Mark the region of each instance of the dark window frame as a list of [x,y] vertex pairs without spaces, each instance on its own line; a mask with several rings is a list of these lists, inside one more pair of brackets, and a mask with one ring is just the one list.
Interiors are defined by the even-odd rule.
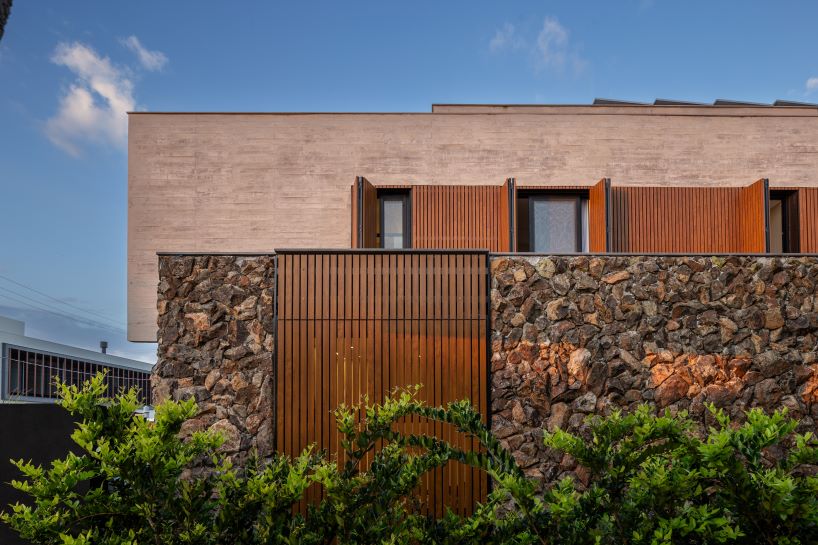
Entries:
[[402,249],[412,249],[411,230],[411,189],[377,189],[378,209],[378,231],[376,236],[379,248],[384,248],[385,240],[383,235],[384,231],[384,201],[402,201],[403,207],[403,219],[402,223],[403,233],[403,244]]
[[795,254],[800,253],[800,226],[798,194],[798,190],[770,190],[769,195],[769,201],[777,200],[781,202],[782,226],[782,253],[787,254]]
[[582,203],[589,200],[589,191],[581,189],[553,189],[544,188],[540,189],[517,189],[517,200],[527,199],[528,227],[528,252],[533,252],[536,245],[535,238],[534,219],[534,202],[539,197],[540,200],[547,200],[548,197],[572,197],[575,199],[577,223],[576,222],[575,253],[583,253],[583,222]]

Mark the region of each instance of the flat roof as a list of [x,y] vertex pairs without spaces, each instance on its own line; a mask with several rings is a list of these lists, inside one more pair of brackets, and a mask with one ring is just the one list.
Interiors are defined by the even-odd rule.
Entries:
[[[149,363],[105,353],[75,347],[41,339],[30,337],[25,335],[23,322],[4,317],[0,317],[3,326],[0,330],[0,346],[7,345],[11,347],[26,349],[93,362],[114,367],[150,372],[153,366]],[[5,356],[4,352],[0,356]]]
[[589,104],[546,104],[524,103],[517,104],[461,103],[433,103],[429,112],[374,111],[370,112],[354,111],[146,111],[130,111],[127,115],[247,115],[270,116],[421,116],[446,114],[457,115],[490,114],[513,114],[517,113],[534,114],[589,115],[689,115],[738,116],[776,116],[797,117],[818,115],[818,104],[779,100],[769,104],[723,99],[718,99],[711,103],[700,103],[681,100],[657,99],[651,103],[611,99],[598,98]]

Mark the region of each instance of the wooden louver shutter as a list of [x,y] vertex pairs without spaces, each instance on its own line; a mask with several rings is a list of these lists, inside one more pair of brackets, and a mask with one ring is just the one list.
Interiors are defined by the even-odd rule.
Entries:
[[799,251],[806,253],[818,253],[818,188],[809,188],[803,187],[798,189],[798,203],[799,211],[798,215],[799,235]]
[[740,199],[739,222],[741,234],[742,251],[751,253],[765,253],[769,251],[770,244],[769,235],[769,185],[767,179],[760,179],[751,185],[741,189]]
[[352,248],[373,248],[378,247],[378,205],[377,190],[366,178],[358,176],[352,188]]
[[502,187],[500,196],[501,212],[500,217],[501,221],[499,237],[501,251],[511,252],[515,252],[517,247],[516,240],[516,182],[514,178],[508,178]]
[[610,223],[610,179],[604,178],[589,189],[588,216],[589,253],[605,253],[611,251],[611,237],[612,231]]

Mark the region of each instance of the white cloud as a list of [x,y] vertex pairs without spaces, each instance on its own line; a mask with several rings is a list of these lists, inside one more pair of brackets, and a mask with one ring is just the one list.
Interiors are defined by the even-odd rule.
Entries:
[[551,66],[560,67],[564,65],[566,58],[569,33],[559,22],[558,20],[552,17],[546,17],[544,21],[543,27],[537,38],[537,49],[540,60],[546,65]]
[[524,40],[517,36],[515,27],[513,24],[506,22],[501,28],[497,30],[494,36],[489,43],[489,49],[493,52],[497,52],[506,49],[518,49],[524,46]]
[[59,100],[58,112],[46,122],[45,133],[56,146],[77,157],[81,151],[81,144],[90,142],[109,143],[125,148],[127,140],[127,112],[136,109],[132,83],[127,74],[127,70],[114,66],[108,58],[100,56],[93,48],[81,43],[59,43],[51,59],[55,64],[66,67],[77,77]]
[[574,75],[580,74],[586,67],[588,63],[579,53],[578,47],[571,42],[569,30],[560,23],[555,17],[547,16],[543,22],[543,26],[534,40],[525,38],[512,23],[506,23],[496,31],[489,44],[489,49],[493,52],[509,49],[524,49],[533,60],[534,69],[538,71],[546,68],[557,72],[564,71],[567,67],[571,69]]
[[818,90],[818,77],[812,77],[807,79],[805,86],[808,94]]
[[151,51],[144,47],[136,36],[132,35],[120,41],[121,43],[135,54],[143,68],[150,71],[159,71],[168,63],[168,59],[166,55],[159,50]]

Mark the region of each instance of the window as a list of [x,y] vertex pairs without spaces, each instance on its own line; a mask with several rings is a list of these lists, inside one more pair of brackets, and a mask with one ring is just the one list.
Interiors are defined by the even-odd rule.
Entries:
[[380,190],[378,194],[379,204],[379,247],[387,249],[411,248],[409,211],[410,207],[408,191],[398,191]]
[[520,191],[517,197],[517,250],[523,252],[550,253],[575,253],[588,251],[588,200],[586,195],[574,192]]
[[770,191],[769,207],[770,253],[776,254],[789,253],[796,253],[800,252],[798,205],[798,191]]
[[54,382],[57,377],[70,385],[78,385],[92,377],[89,371],[107,369],[107,380],[116,377],[116,382],[113,388],[109,385],[107,396],[116,393],[119,387],[127,388],[133,386],[143,387],[138,395],[141,403],[150,403],[151,395],[149,381],[150,372],[125,370],[115,367],[83,360],[77,360],[28,348],[18,348],[5,345],[6,349],[0,360],[0,376],[4,377],[5,384],[0,384],[0,399],[17,399],[22,398],[53,399],[58,397]]

